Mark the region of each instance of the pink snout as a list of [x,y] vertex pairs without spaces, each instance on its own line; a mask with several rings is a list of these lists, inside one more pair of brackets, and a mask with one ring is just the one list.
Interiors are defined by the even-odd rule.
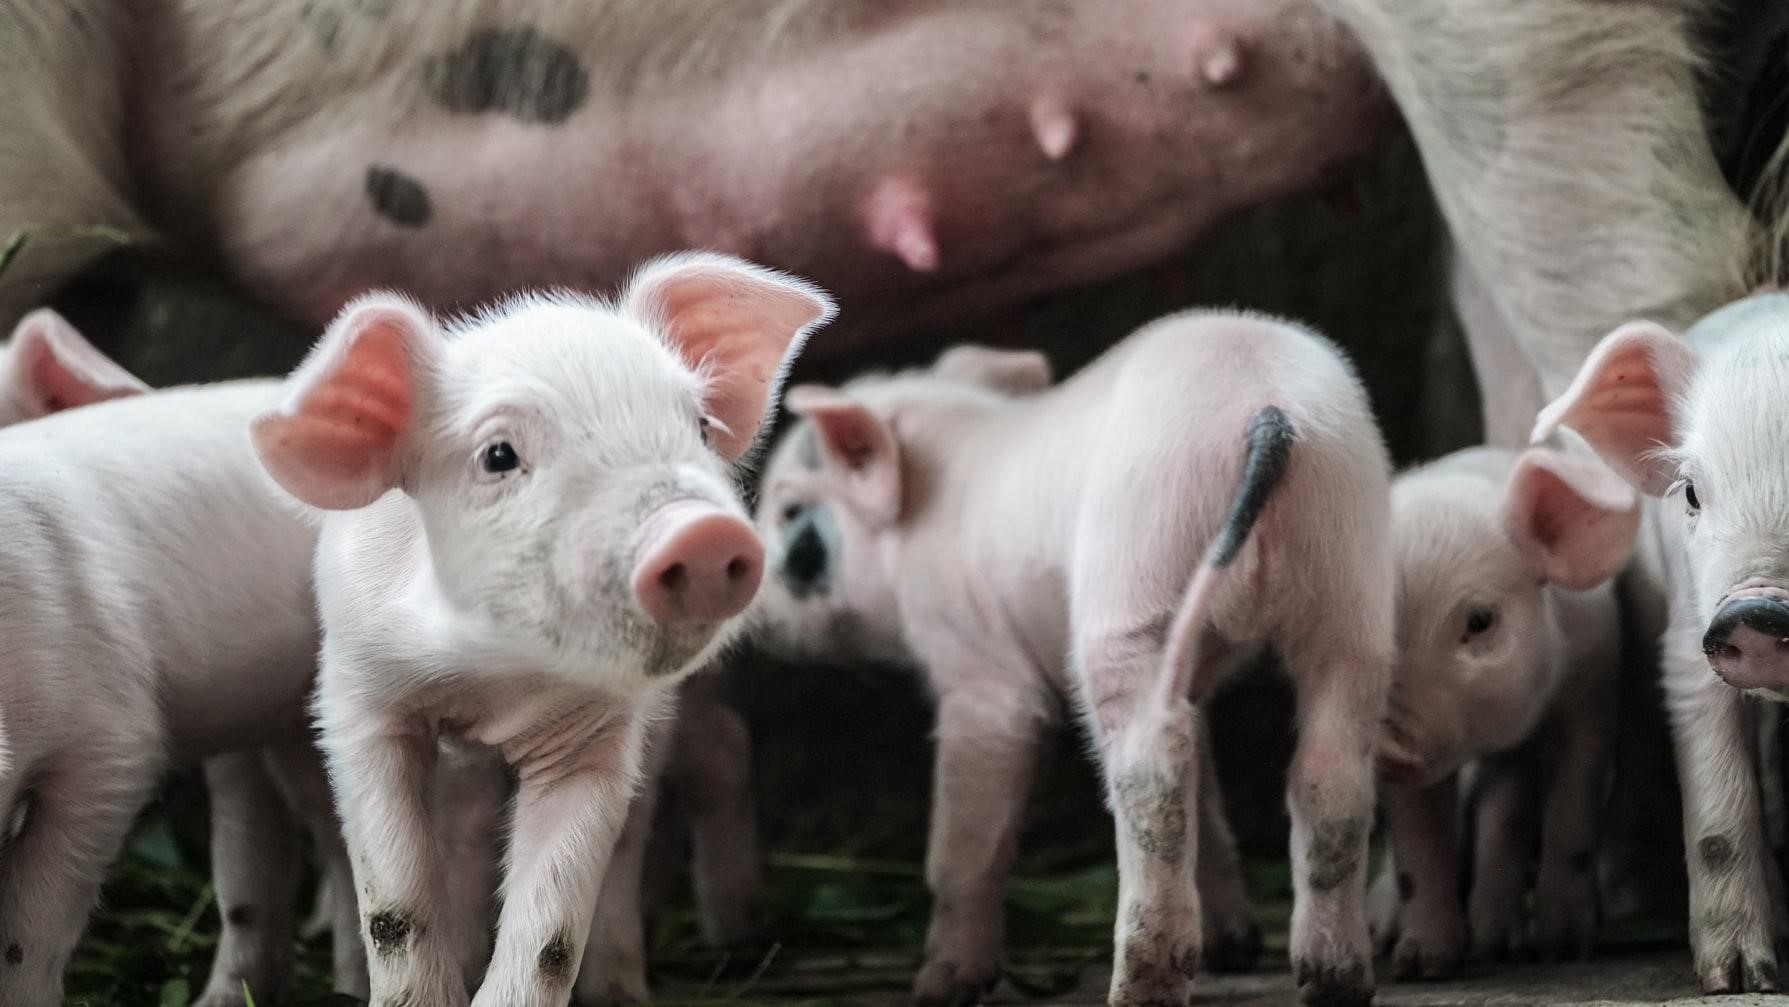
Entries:
[[734,616],[747,609],[760,583],[764,561],[763,546],[747,522],[713,505],[693,500],[680,500],[662,507],[649,522],[647,536],[637,555],[633,579],[634,593],[648,616],[660,625],[712,624]]
[[1782,691],[1789,688],[1789,606],[1773,596],[1749,596],[1727,603],[1717,614],[1704,637],[1704,651],[1715,672],[1730,685],[1739,689],[1767,689]]

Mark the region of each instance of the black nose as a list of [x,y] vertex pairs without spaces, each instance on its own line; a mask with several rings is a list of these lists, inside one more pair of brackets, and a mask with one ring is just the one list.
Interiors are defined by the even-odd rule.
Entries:
[[813,523],[808,521],[793,539],[785,553],[782,566],[782,576],[793,592],[799,597],[815,588],[826,572],[828,556],[825,544]]
[[1730,637],[1737,628],[1743,626],[1774,638],[1789,637],[1789,606],[1774,598],[1755,597],[1731,602],[1719,610],[1706,631],[1703,641],[1704,654],[1711,656],[1719,655],[1728,645]]

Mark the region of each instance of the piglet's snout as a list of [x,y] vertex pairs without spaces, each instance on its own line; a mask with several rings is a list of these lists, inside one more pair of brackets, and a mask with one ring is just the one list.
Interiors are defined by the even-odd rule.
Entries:
[[633,577],[633,591],[647,615],[661,625],[708,624],[719,622],[743,612],[753,599],[762,577],[765,556],[759,539],[746,521],[713,505],[696,500],[679,500],[663,506],[648,522],[646,536],[638,552]]
[[1780,691],[1789,686],[1789,605],[1773,597],[1748,597],[1731,601],[1718,611],[1704,636],[1703,649],[1716,673],[1730,685],[1740,689],[1768,688]]

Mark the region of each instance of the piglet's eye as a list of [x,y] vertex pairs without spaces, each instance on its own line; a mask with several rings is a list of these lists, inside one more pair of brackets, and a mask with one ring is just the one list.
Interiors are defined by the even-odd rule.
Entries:
[[517,469],[520,465],[519,457],[510,443],[506,441],[500,441],[491,444],[485,448],[481,456],[481,464],[484,471],[495,474],[507,472]]
[[1693,482],[1686,482],[1684,486],[1685,501],[1690,511],[1695,512],[1701,509],[1700,502]]
[[1468,638],[1485,633],[1496,623],[1496,613],[1494,609],[1487,607],[1475,607],[1468,612],[1466,623],[1466,634]]
[[709,435],[710,421],[705,415],[698,420],[700,437],[704,446],[709,446],[710,440]]

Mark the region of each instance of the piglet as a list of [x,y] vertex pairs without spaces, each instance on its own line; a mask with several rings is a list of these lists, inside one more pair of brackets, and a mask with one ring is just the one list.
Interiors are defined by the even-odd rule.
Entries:
[[1620,659],[1619,620],[1612,580],[1630,554],[1641,515],[1637,496],[1616,474],[1588,453],[1536,446],[1521,454],[1491,447],[1464,450],[1399,476],[1392,489],[1392,538],[1399,579],[1398,618],[1400,649],[1381,754],[1391,862],[1375,884],[1372,901],[1378,938],[1393,948],[1392,970],[1397,978],[1441,979],[1457,974],[1466,948],[1468,925],[1459,898],[1462,871],[1456,829],[1459,770],[1476,760],[1479,798],[1470,911],[1472,944],[1482,956],[1497,959],[1525,943],[1521,910],[1529,851],[1523,829],[1530,772],[1538,761],[1547,780],[1536,896],[1536,941],[1551,958],[1587,956],[1598,924],[1593,854],[1611,754]]
[[[314,534],[262,476],[243,429],[250,418],[277,401],[278,383],[250,381],[149,392],[54,314],[41,310],[23,320],[0,361],[0,407],[8,421],[39,417],[0,432],[0,497],[0,634],[7,648],[0,697],[0,1003],[33,1007],[61,1002],[62,974],[105,872],[132,821],[170,764],[205,759],[213,796],[218,894],[226,924],[213,974],[198,1003],[210,1007],[242,1003],[245,981],[263,998],[280,995],[294,958],[290,929],[282,926],[281,895],[289,903],[298,868],[288,806],[327,824],[330,806],[282,801],[272,779],[302,780],[311,753],[302,702],[313,677],[316,635],[308,582]],[[339,961],[352,962],[353,948],[338,948]]]
[[324,510],[315,566],[323,639],[316,708],[357,882],[375,1002],[464,1005],[468,992],[442,910],[447,873],[424,798],[442,733],[497,751],[518,777],[495,951],[472,1003],[484,1007],[564,1004],[572,989],[604,872],[641,773],[643,740],[682,677],[711,658],[733,635],[762,575],[763,553],[730,479],[772,409],[783,373],[811,329],[832,316],[831,300],[807,283],[728,257],[690,253],[649,263],[614,304],[568,295],[520,297],[468,322],[443,325],[403,298],[370,294],[350,304],[291,378],[284,403],[253,421],[253,443],[270,476],[299,500]]
[[1681,337],[1653,322],[1635,321],[1617,328],[1599,342],[1566,392],[1540,413],[1533,433],[1538,440],[1565,426],[1581,434],[1607,462],[1650,498],[1640,539],[1641,572],[1668,592],[1668,624],[1662,639],[1662,681],[1671,720],[1681,792],[1690,899],[1690,936],[1698,978],[1709,993],[1774,990],[1777,979],[1756,773],[1752,765],[1744,696],[1789,701],[1789,466],[1783,448],[1789,412],[1789,294],[1774,291],[1743,298],[1702,318]]
[[1393,652],[1392,571],[1387,545],[1388,459],[1357,376],[1333,345],[1294,325],[1254,316],[1191,312],[1148,325],[1069,380],[1038,391],[1039,366],[982,352],[948,354],[931,370],[791,391],[788,406],[804,418],[768,466],[759,521],[774,546],[774,574],[761,606],[770,644],[849,656],[871,650],[917,657],[937,697],[937,765],[927,876],[936,902],[915,998],[931,1005],[975,1002],[999,975],[1001,890],[1012,862],[1041,730],[1057,709],[1071,707],[1092,734],[1118,830],[1120,896],[1111,1002],[1181,1004],[1206,943],[1228,920],[1201,915],[1200,880],[1208,864],[1234,867],[1227,836],[1207,827],[1216,789],[1205,784],[1199,710],[1224,675],[1267,645],[1277,649],[1300,694],[1300,740],[1288,785],[1296,898],[1290,950],[1303,996],[1314,1003],[1367,1003],[1374,990],[1362,893],[1374,794],[1373,749],[1386,701]]

